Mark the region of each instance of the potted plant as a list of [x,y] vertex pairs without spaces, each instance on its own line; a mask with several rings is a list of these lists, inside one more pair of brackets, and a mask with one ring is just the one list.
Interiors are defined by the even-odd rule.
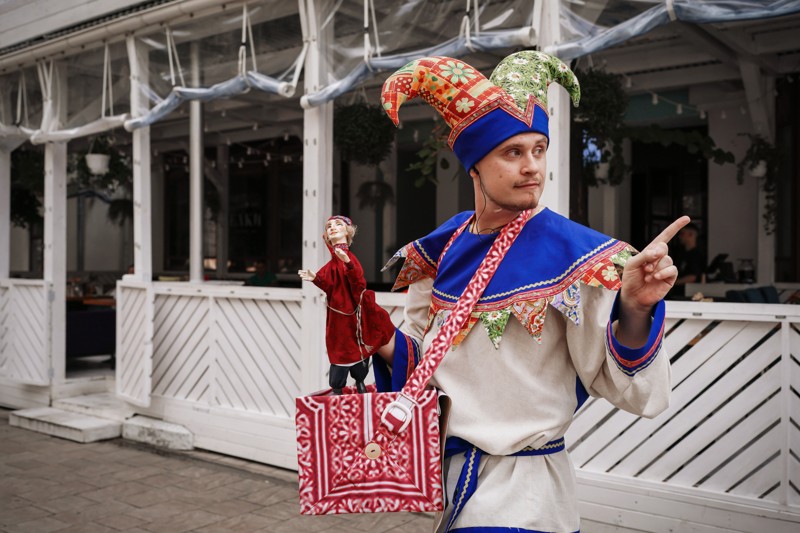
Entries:
[[575,72],[580,82],[582,96],[580,106],[573,111],[574,127],[581,131],[582,176],[587,185],[595,186],[601,183],[608,183],[615,185],[621,182],[626,171],[622,149],[624,119],[629,99],[625,92],[619,75],[596,69],[590,69]]
[[104,175],[108,172],[111,155],[112,145],[112,138],[106,135],[101,134],[92,139],[88,150],[84,157],[90,173],[94,175]]
[[743,158],[737,165],[737,183],[743,184],[745,172],[760,181],[761,188],[765,195],[764,228],[767,234],[772,234],[775,230],[777,210],[777,176],[781,155],[780,150],[766,139],[759,134],[742,134],[750,138],[750,144]]

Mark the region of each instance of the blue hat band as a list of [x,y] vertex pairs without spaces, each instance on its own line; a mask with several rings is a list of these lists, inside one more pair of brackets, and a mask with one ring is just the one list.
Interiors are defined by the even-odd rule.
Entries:
[[539,107],[535,106],[531,126],[501,108],[494,109],[465,128],[458,136],[452,149],[464,167],[468,171],[496,147],[508,139],[518,134],[534,132],[544,134],[549,139],[549,121],[547,113]]

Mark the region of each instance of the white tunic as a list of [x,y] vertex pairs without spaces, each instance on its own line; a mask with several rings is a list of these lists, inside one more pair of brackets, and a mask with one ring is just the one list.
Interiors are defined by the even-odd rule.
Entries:
[[[494,526],[536,531],[575,532],[580,526],[576,498],[574,469],[566,451],[548,455],[515,457],[509,455],[529,446],[537,448],[563,436],[571,422],[578,403],[576,385],[578,377],[590,395],[605,398],[619,408],[646,417],[652,417],[667,409],[670,389],[670,365],[663,349],[648,358],[649,363],[631,375],[622,371],[606,343],[606,330],[617,291],[580,284],[580,325],[553,310],[546,314],[540,343],[535,342],[518,320],[509,320],[497,349],[479,322],[462,342],[448,353],[434,375],[432,384],[450,396],[453,402],[447,435],[462,438],[486,452],[480,464],[477,490],[462,511],[452,529]],[[439,330],[435,320],[426,333],[433,281],[427,277],[409,287],[403,332],[422,342],[423,354]],[[448,501],[453,502],[453,491],[464,461],[463,453],[451,458],[446,466]],[[449,502],[438,530],[442,532],[453,505]]]

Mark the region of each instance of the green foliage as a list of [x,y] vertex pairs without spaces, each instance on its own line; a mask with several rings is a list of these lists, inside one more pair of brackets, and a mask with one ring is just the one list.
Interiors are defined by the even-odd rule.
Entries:
[[[580,107],[573,111],[574,127],[582,129],[582,145],[583,161],[582,176],[587,185],[596,186],[602,183],[616,185],[622,182],[629,169],[625,164],[622,149],[624,139],[628,138],[645,143],[657,143],[664,146],[675,145],[685,147],[689,153],[721,165],[734,162],[733,154],[718,147],[710,136],[696,131],[686,131],[674,129],[665,129],[655,125],[643,127],[628,127],[624,125],[624,118],[629,100],[623,88],[621,76],[594,69],[576,72],[581,84],[582,99]],[[595,173],[597,161],[609,164],[609,175],[607,179],[597,179]],[[599,155],[591,150],[593,146],[600,151]]]
[[[112,192],[121,186],[129,190],[132,186],[132,170],[129,162],[114,145],[113,137],[102,133],[91,140],[87,152],[80,153],[72,157],[69,162],[69,172],[74,174],[74,181],[81,190],[88,189],[104,192]],[[109,168],[107,174],[97,175],[91,173],[84,157],[89,153],[109,155]]]
[[439,160],[439,152],[447,148],[447,140],[449,133],[449,128],[443,120],[437,117],[436,123],[429,137],[423,143],[423,147],[415,154],[419,157],[418,161],[408,166],[407,171],[419,171],[419,176],[415,181],[415,187],[422,187],[427,180],[434,184],[438,184],[436,173],[437,161],[439,161],[439,167],[445,170],[449,167],[449,162],[445,159]]
[[11,188],[10,195],[11,211],[10,215],[12,224],[19,227],[28,228],[39,224],[43,220],[40,211],[42,206],[40,198],[43,194],[44,184],[44,151],[42,146],[32,147],[27,145],[11,152]]
[[394,127],[380,106],[359,102],[339,107],[334,112],[334,123],[333,127],[334,141],[344,161],[353,162],[371,166],[377,166],[388,156],[395,138]]
[[777,219],[777,182],[781,153],[779,149],[760,135],[747,133],[746,136],[750,139],[751,143],[743,158],[737,165],[737,182],[741,185],[744,181],[745,172],[752,173],[763,160],[766,165],[766,172],[764,176],[759,178],[761,188],[765,195],[764,229],[767,234],[772,234],[775,230]]

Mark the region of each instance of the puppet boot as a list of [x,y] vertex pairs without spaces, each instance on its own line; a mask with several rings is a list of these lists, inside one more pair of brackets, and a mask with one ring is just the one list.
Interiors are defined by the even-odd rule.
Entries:
[[357,391],[359,394],[363,394],[367,392],[366,387],[364,381],[356,381],[356,387]]

